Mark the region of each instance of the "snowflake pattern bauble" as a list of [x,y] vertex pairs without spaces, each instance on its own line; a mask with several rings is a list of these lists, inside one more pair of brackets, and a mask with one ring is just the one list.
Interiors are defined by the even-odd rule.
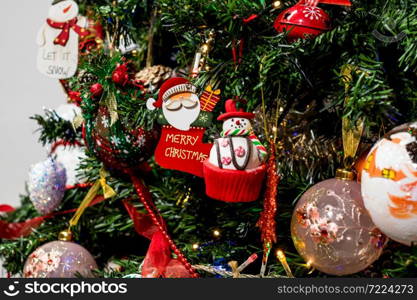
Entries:
[[360,184],[356,182],[338,179],[330,179],[312,186],[299,200],[294,211],[291,224],[292,237],[296,248],[302,257],[314,267],[325,273],[333,275],[347,275],[356,273],[365,269],[380,256],[387,239],[374,225],[363,204],[360,192]]
[[106,166],[111,171],[117,171],[122,173],[129,169],[137,168],[149,158],[152,156],[154,151],[159,134],[158,130],[152,130],[148,131],[141,128],[129,130],[124,127],[120,120],[111,125],[110,115],[106,107],[100,107],[95,120],[86,123],[84,133],[84,137],[87,146]]
[[364,203],[376,225],[390,238],[406,245],[417,244],[417,123],[406,124],[394,129],[378,142],[371,150],[365,161],[362,171],[361,182],[362,180],[362,194]]
[[312,38],[330,29],[330,17],[323,9],[298,3],[295,5],[281,12],[276,19],[274,25],[275,30],[279,32],[286,32],[288,40],[292,42],[298,39]]
[[83,247],[75,243],[63,241],[53,241],[40,247],[30,254],[25,264],[23,271],[23,276],[26,278],[74,278],[78,276],[85,277],[93,277],[92,271],[97,268],[96,262],[90,253]]

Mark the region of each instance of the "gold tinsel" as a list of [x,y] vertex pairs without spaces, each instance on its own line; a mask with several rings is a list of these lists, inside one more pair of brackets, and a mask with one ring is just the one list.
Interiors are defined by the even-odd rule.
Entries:
[[[301,111],[293,109],[289,110],[280,121],[276,128],[273,121],[274,119],[274,109],[270,109],[266,114],[265,120],[262,113],[262,108],[258,107],[255,111],[254,129],[258,132],[262,132],[265,126],[270,134],[274,133],[277,137],[275,146],[277,151],[276,157],[280,173],[287,174],[293,174],[312,182],[329,178],[332,168],[335,172],[336,166],[340,165],[342,159],[341,154],[341,141],[337,136],[330,138],[323,136],[317,134],[312,125],[314,118],[318,116],[315,112],[317,108],[314,102]],[[264,135],[259,137],[266,141],[274,137]],[[284,113],[284,107],[277,106],[280,114]]]
[[142,83],[146,89],[150,92],[154,92],[161,86],[164,81],[168,79],[174,75],[174,71],[170,68],[162,65],[153,65],[155,66],[146,67],[140,71],[135,75],[135,80]]

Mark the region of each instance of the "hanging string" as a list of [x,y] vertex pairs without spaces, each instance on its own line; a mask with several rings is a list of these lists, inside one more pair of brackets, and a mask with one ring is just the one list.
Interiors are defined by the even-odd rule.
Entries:
[[[347,169],[351,169],[353,165],[363,132],[364,128],[364,118],[359,119],[354,123],[347,117],[342,117],[342,135],[344,154],[344,167]],[[352,72],[361,72],[356,66],[348,64],[342,67],[341,76],[342,74],[342,79],[345,85],[345,93],[347,94],[350,88],[351,83],[353,79]],[[347,105],[350,100],[350,98],[346,96],[345,98],[344,105]]]

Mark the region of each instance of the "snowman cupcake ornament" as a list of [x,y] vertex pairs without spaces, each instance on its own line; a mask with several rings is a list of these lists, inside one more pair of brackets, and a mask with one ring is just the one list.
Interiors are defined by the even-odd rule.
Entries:
[[254,114],[237,110],[235,100],[226,100],[226,112],[218,117],[218,121],[224,121],[223,126],[223,130],[220,138],[216,139],[210,153],[209,159],[204,162],[204,177],[206,185],[206,192],[208,196],[214,199],[229,202],[247,202],[254,201],[258,198],[262,185],[266,170],[265,160],[267,155],[266,149],[254,134],[250,120],[254,118]]
[[79,8],[76,2],[71,0],[54,0],[48,14],[48,18],[37,35],[37,43],[39,47],[37,61],[37,66],[39,71],[43,74],[49,77],[59,79],[64,79],[72,77],[76,73],[78,62],[78,49],[79,37],[87,37],[90,33],[86,28],[88,24],[87,19],[83,17],[78,17]]

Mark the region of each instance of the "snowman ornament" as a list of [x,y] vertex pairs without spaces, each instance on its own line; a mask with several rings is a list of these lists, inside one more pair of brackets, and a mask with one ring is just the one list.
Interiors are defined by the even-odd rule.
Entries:
[[37,43],[39,47],[37,61],[37,68],[43,74],[49,77],[59,79],[64,79],[72,77],[76,73],[78,62],[78,51],[79,38],[88,36],[91,33],[85,28],[89,25],[86,17],[78,17],[79,9],[77,3],[72,0],[54,0],[49,10],[48,17],[45,23],[40,30],[37,37]]
[[219,116],[218,120],[224,121],[221,137],[215,140],[208,160],[204,162],[204,176],[206,184],[206,192],[208,196],[215,199],[228,202],[247,202],[256,200],[259,195],[266,169],[265,164],[267,153],[265,148],[253,132],[250,120],[254,118],[254,114],[237,110],[235,100],[226,100],[226,113]]

